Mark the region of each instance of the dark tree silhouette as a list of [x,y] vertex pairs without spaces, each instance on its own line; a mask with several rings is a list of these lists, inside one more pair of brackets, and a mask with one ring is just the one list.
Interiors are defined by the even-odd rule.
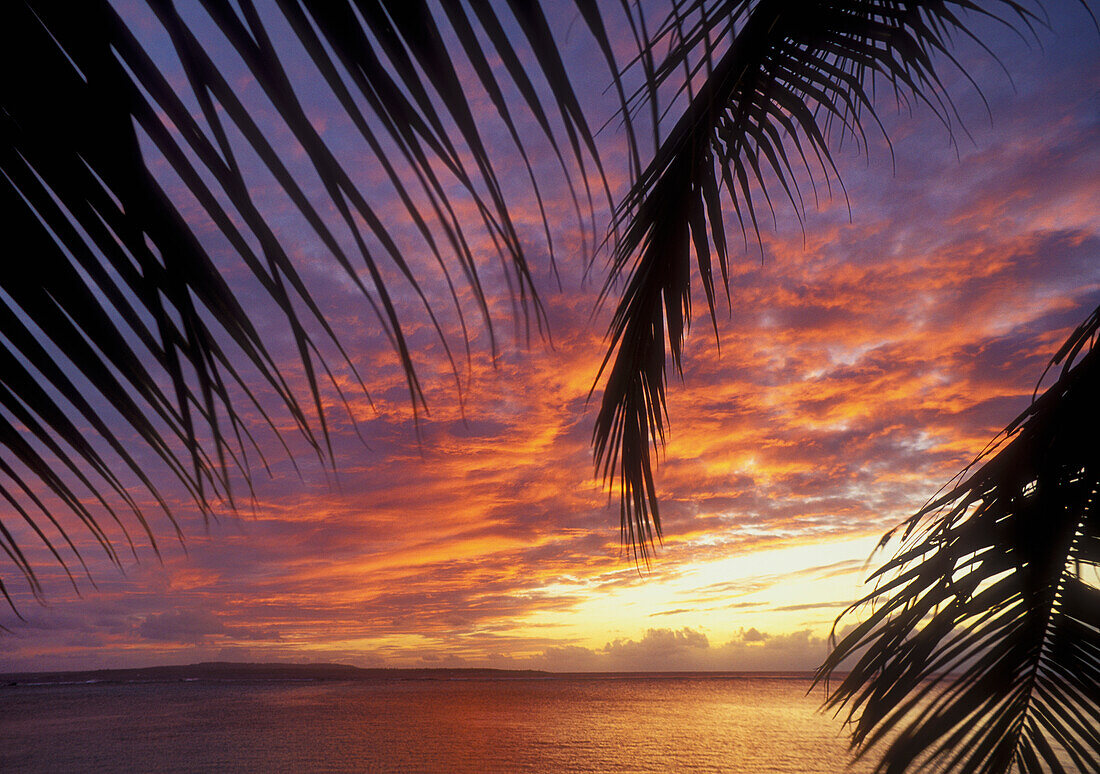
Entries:
[[[273,17],[290,30],[369,148],[450,292],[464,331],[471,311],[493,336],[489,303],[456,198],[469,202],[504,263],[519,313],[541,328],[544,320],[524,248],[460,72],[473,74],[520,154],[541,208],[540,183],[514,116],[530,115],[569,183],[579,218],[613,196],[549,19],[538,3],[404,0],[276,0],[261,13],[252,0],[201,0],[201,10],[262,90],[322,185],[323,202],[307,193],[172,0],[146,0],[180,63],[202,118],[197,118],[108,1],[12,0],[0,5],[0,41],[6,77],[0,81],[0,192],[10,237],[23,255],[0,274],[0,496],[63,568],[83,561],[71,534],[77,521],[116,563],[118,535],[133,548],[128,525],[139,525],[156,548],[143,500],[172,515],[145,463],[151,457],[179,481],[204,515],[232,502],[232,477],[250,481],[251,457],[267,464],[245,416],[256,413],[290,450],[268,394],[321,459],[331,458],[322,385],[340,389],[324,351],[335,352],[358,380],[338,337],[250,192],[238,158],[242,144],[263,166],[336,265],[361,292],[402,367],[414,409],[425,405],[397,299],[418,298],[457,374],[456,359],[425,293],[425,281],[347,165],[311,124],[271,36]],[[958,118],[937,69],[952,65],[951,40],[972,35],[966,16],[996,18],[1027,33],[1039,20],[1036,10],[1005,0],[685,0],[655,25],[625,0],[614,10],[635,36],[640,89],[629,90],[614,55],[605,12],[594,0],[573,0],[571,7],[606,62],[631,160],[632,186],[613,208],[610,275],[601,300],[621,292],[610,328],[604,387],[593,436],[597,470],[620,493],[623,540],[643,559],[661,531],[652,463],[665,434],[666,348],[678,370],[691,309],[692,259],[713,320],[719,292],[730,293],[725,215],[732,211],[750,236],[775,195],[803,212],[803,187],[838,183],[829,150],[843,136],[862,143],[866,126],[878,124],[872,95],[883,86],[902,103],[924,103],[951,128]],[[902,567],[930,552],[940,557],[902,575],[913,600],[899,617],[876,615],[842,643],[835,659],[866,644],[868,659],[837,695],[864,711],[856,741],[872,743],[902,720],[890,703],[920,687],[924,675],[982,651],[996,669],[1031,669],[1029,688],[1000,680],[1007,671],[970,679],[987,691],[992,759],[967,735],[945,739],[968,771],[1050,760],[1037,729],[1083,742],[1074,760],[1095,761],[1096,734],[1035,718],[1093,712],[1082,729],[1095,728],[1096,656],[1095,601],[1069,568],[1095,559],[1092,506],[1065,510],[1096,487],[1087,434],[1069,443],[1057,432],[1063,416],[1088,417],[1089,351],[1037,405],[996,459],[1014,460],[948,495],[955,508],[927,533],[929,544],[905,550],[887,567]],[[246,304],[149,167],[146,150],[154,149],[281,317],[297,351],[307,390],[299,395],[250,320]],[[907,767],[909,753],[944,738],[931,714],[889,749],[887,771]],[[924,616],[945,593],[990,625],[967,624],[957,646],[942,618]],[[0,548],[37,593],[36,569],[10,525],[0,522]],[[658,94],[671,85],[680,117],[661,138]],[[645,165],[633,118],[648,110],[656,150]],[[946,534],[954,545],[1005,555],[1000,563],[940,553]],[[1045,697],[1018,721],[1019,690]],[[1050,536],[1025,515],[1057,513]],[[1029,744],[1008,745],[1000,723]],[[553,236],[544,211],[542,228],[552,253]],[[1055,466],[1046,442],[1063,444]],[[1015,547],[1034,532],[1047,542]],[[1000,611],[1017,610],[1015,629]]]
[[1060,746],[1080,772],[1100,770],[1100,517],[1100,351],[1095,348],[1100,308],[1068,338],[1051,363],[1062,368],[1056,381],[1000,434],[974,465],[978,468],[903,524],[900,549],[875,574],[877,589],[849,610],[870,606],[871,612],[839,641],[817,676],[824,681],[849,658],[854,662],[828,702],[835,709],[847,704],[854,727],[853,743],[863,752],[882,747],[881,772],[902,772],[923,761],[944,772],[1065,771],[1055,750]]
[[[10,235],[24,259],[11,262],[0,279],[3,375],[0,385],[0,494],[67,571],[72,559],[84,564],[67,524],[75,516],[116,564],[118,534],[133,549],[128,524],[139,524],[155,550],[158,543],[138,499],[149,498],[170,518],[173,512],[145,468],[151,453],[186,489],[205,516],[217,505],[232,506],[232,476],[250,481],[250,457],[268,465],[244,413],[256,411],[289,451],[281,417],[268,415],[281,405],[300,435],[325,460],[331,453],[321,391],[326,380],[340,391],[324,351],[333,352],[365,389],[331,325],[251,192],[238,156],[254,155],[369,307],[403,367],[414,411],[426,405],[399,314],[398,296],[419,298],[457,374],[451,347],[397,238],[353,180],[356,172],[329,147],[309,119],[254,2],[203,2],[201,6],[305,153],[324,193],[310,197],[212,57],[209,41],[199,40],[174,2],[152,0],[147,7],[165,31],[202,115],[197,116],[107,0],[76,3],[18,0],[0,6],[0,44],[6,76],[0,86],[0,192]],[[457,283],[465,281],[473,309],[495,335],[477,261],[454,199],[470,202],[502,258],[520,313],[542,325],[544,319],[523,247],[452,56],[427,4],[402,2],[282,2],[269,10],[289,26],[369,148],[436,264],[466,329]],[[516,3],[510,34],[493,8],[447,3],[437,9],[526,161],[512,111],[529,110],[561,164],[583,182],[603,176],[592,136],[541,10],[534,4]],[[219,237],[282,316],[307,384],[306,394],[297,394],[250,319],[246,302],[224,273],[148,164],[148,152],[157,153]],[[12,531],[0,523],[0,547],[38,593],[35,569]],[[524,104],[508,105],[487,60],[501,60]],[[519,36],[534,53],[544,76],[537,89],[512,44]],[[584,0],[578,3],[597,39],[607,42],[600,18]]]

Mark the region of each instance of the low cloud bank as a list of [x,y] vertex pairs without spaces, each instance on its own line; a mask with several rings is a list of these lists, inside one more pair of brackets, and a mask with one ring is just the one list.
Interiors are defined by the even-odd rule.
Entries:
[[723,644],[712,644],[706,634],[688,627],[676,630],[667,628],[649,629],[640,640],[621,638],[606,643],[602,649],[592,649],[573,645],[549,648],[533,661],[532,666],[555,671],[806,671],[816,669],[827,655],[827,642],[808,629],[785,634],[770,634],[753,628],[740,630],[734,638]]

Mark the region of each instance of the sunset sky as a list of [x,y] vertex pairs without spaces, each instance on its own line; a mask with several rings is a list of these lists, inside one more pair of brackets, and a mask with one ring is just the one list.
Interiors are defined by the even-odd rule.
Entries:
[[[502,179],[517,180],[512,207],[533,263],[551,334],[526,340],[487,239],[480,245],[497,340],[496,358],[473,306],[466,309],[472,355],[467,366],[458,322],[442,280],[398,203],[387,199],[384,175],[329,94],[306,88],[302,97],[315,128],[341,158],[362,169],[361,187],[425,273],[425,285],[459,363],[461,401],[438,338],[410,299],[406,318],[430,413],[419,417],[419,441],[400,368],[368,307],[258,164],[246,171],[253,196],[293,256],[368,385],[371,402],[338,370],[363,441],[332,394],[333,474],[290,437],[301,475],[273,437],[260,436],[273,473],[254,470],[255,500],[208,525],[177,492],[183,547],[165,517],[151,516],[164,561],[134,527],[137,559],[124,553],[121,573],[81,534],[94,585],[78,574],[79,595],[40,551],[46,604],[36,603],[9,564],[0,565],[25,619],[0,609],[0,671],[79,669],[203,661],[337,661],[364,666],[482,666],[563,670],[805,670],[821,663],[831,626],[884,555],[870,556],[880,535],[920,507],[1025,407],[1051,353],[1100,300],[1100,34],[1081,5],[1061,0],[1049,5],[1052,30],[1039,30],[1039,44],[979,24],[1012,77],[974,47],[960,49],[962,61],[985,95],[992,118],[959,72],[943,69],[969,135],[955,126],[954,140],[930,110],[880,107],[893,149],[873,131],[866,151],[846,142],[834,154],[848,197],[819,183],[819,204],[808,185],[804,230],[788,204],[734,255],[730,306],[718,305],[719,352],[698,282],[683,377],[670,380],[668,409],[671,431],[657,471],[664,539],[647,567],[638,567],[619,541],[617,496],[594,476],[590,440],[600,389],[588,400],[603,355],[612,305],[595,308],[607,256],[592,257],[549,149],[531,142],[532,162],[545,176],[559,287],[520,163],[504,131],[487,123]],[[581,26],[562,19],[583,99],[597,128],[612,115],[606,71],[588,61]],[[181,195],[180,208],[246,296],[248,278],[195,204]],[[289,374],[304,383],[294,346],[274,312],[256,300],[256,320]],[[121,2],[119,8],[170,73],[173,60],[148,15]],[[624,144],[613,123],[599,138],[613,186],[626,183]],[[235,87],[261,117],[266,106],[241,66],[223,53]],[[269,136],[292,165],[305,163],[302,151],[269,114]],[[313,71],[287,37],[287,66],[299,83],[310,83]],[[182,189],[150,154],[169,192]]]

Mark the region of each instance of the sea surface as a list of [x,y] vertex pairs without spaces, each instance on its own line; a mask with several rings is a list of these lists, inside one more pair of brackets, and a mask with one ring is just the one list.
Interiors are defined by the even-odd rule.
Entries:
[[21,686],[0,688],[0,772],[534,772],[589,774],[595,772],[723,772],[813,774],[871,771],[870,761],[851,766],[842,721],[820,711],[821,689],[807,696],[811,681],[803,676],[711,675],[703,676],[557,676],[546,678],[344,681],[210,681]]

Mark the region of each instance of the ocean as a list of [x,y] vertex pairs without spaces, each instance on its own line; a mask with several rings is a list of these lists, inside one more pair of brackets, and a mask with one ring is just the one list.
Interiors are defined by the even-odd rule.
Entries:
[[566,676],[480,679],[341,681],[254,680],[23,685],[0,689],[0,772],[536,772],[588,774],[598,772],[704,772],[822,774],[870,772],[870,761],[852,765],[842,721],[820,711],[821,688],[807,696],[811,681],[804,676],[740,675]]

